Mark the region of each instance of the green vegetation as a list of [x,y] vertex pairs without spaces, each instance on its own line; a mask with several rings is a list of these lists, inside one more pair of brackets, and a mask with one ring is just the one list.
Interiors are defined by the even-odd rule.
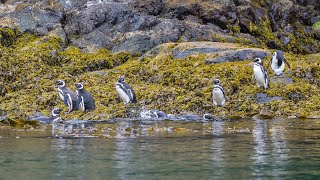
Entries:
[[320,31],[320,21],[319,21],[315,23],[314,23],[312,27],[314,31],[315,31],[319,33]]
[[[311,45],[315,47],[320,47],[319,41],[316,40],[312,37],[313,35],[305,32],[304,27],[298,23],[292,25],[296,31],[295,32],[294,34],[280,30],[280,34],[284,34],[286,36],[290,38],[288,45],[284,46],[277,36],[277,34],[273,32],[272,33],[271,23],[267,16],[262,19],[260,19],[260,23],[256,24],[252,22],[250,22],[250,33],[258,38],[259,41],[262,46],[267,47],[268,42],[274,41],[275,44],[281,49],[285,51],[290,52],[302,54],[311,53],[305,48]],[[314,25],[315,28],[318,25]]]
[[[161,109],[165,112],[174,114],[188,112],[201,113],[210,113],[222,116],[235,116],[250,117],[258,113],[263,109],[272,111],[275,116],[289,116],[294,115],[298,116],[319,115],[320,101],[320,69],[319,62],[320,54],[303,56],[286,54],[287,58],[290,62],[292,67],[289,75],[294,79],[294,84],[287,85],[271,84],[271,88],[265,91],[251,84],[252,72],[252,67],[248,66],[251,60],[240,62],[224,63],[207,65],[203,55],[189,57],[182,59],[174,59],[171,55],[158,58],[148,58],[138,59],[125,52],[114,54],[104,49],[99,50],[94,53],[85,53],[74,47],[63,49],[59,38],[37,37],[27,34],[11,35],[6,44],[0,46],[0,93],[0,115],[7,115],[12,120],[21,120],[38,112],[49,114],[53,107],[60,107],[67,110],[58,96],[55,80],[64,79],[71,90],[75,90],[74,82],[83,82],[86,89],[91,92],[96,100],[96,111],[85,113],[78,111],[67,114],[62,113],[62,117],[66,119],[107,119],[111,117],[124,117],[129,108],[118,100],[115,88],[115,82],[118,76],[125,75],[127,81],[137,93],[138,102],[137,106],[145,105],[149,108]],[[211,99],[211,93],[214,77],[219,77],[225,89],[228,100],[225,107],[213,107]],[[264,92],[271,96],[281,96],[284,100],[263,104],[259,104],[254,101],[257,92]],[[298,99],[291,98],[290,92],[300,95]]]

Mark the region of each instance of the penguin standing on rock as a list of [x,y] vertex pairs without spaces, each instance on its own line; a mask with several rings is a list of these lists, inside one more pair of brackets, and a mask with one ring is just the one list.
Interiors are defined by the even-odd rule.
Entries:
[[226,100],[225,97],[225,93],[223,88],[220,84],[220,80],[218,79],[214,79],[214,84],[212,92],[212,99],[215,106],[222,106],[224,105]]
[[256,58],[253,60],[254,64],[253,68],[254,76],[258,85],[258,88],[262,87],[261,86],[265,88],[263,89],[267,89],[269,86],[269,78],[267,73],[264,67],[263,66],[262,60],[260,58]]
[[290,69],[290,66],[288,62],[285,58],[283,52],[279,50],[278,50],[274,52],[271,59],[270,60],[268,64],[268,68],[271,62],[271,67],[274,72],[275,75],[282,75],[283,71],[284,71],[285,63],[287,64]]
[[58,93],[60,97],[63,101],[66,106],[67,104],[69,111],[68,109],[69,114],[72,110],[76,110],[78,109],[77,102],[77,97],[75,93],[68,88],[66,86],[65,82],[62,80],[57,80],[56,82],[58,86]]
[[137,102],[135,93],[133,89],[125,82],[124,81],[124,77],[122,76],[120,76],[117,81],[116,84],[116,90],[120,98],[123,100],[124,104],[135,103]]
[[85,90],[83,85],[80,83],[75,83],[75,85],[77,89],[76,93],[77,95],[78,100],[77,102],[78,106],[82,109],[83,113],[85,111],[90,111],[95,109],[95,102],[92,95],[87,91]]

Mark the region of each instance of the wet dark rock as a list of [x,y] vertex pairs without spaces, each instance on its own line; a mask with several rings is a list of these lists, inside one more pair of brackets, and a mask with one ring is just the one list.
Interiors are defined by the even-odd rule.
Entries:
[[134,8],[136,8],[140,11],[142,11],[148,14],[149,15],[159,15],[164,7],[164,1],[162,0],[136,0],[133,4]]
[[267,42],[267,46],[272,49],[281,49],[281,46],[274,40],[270,40],[268,41]]
[[304,99],[304,95],[297,93],[293,92],[289,92],[288,94],[288,98],[296,103],[303,99]]
[[263,93],[258,93],[257,92],[256,97],[255,99],[257,103],[269,103],[269,102],[282,100],[282,97],[276,96],[268,96],[267,94]]

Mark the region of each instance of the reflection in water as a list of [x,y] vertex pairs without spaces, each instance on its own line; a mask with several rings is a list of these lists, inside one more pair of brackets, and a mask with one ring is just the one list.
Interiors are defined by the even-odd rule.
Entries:
[[134,167],[131,166],[133,159],[132,161],[134,150],[132,146],[133,143],[129,140],[131,139],[126,138],[123,136],[126,132],[125,131],[126,128],[131,128],[131,124],[127,122],[122,122],[121,127],[120,125],[117,129],[116,127],[116,133],[118,137],[116,143],[116,149],[114,154],[116,163],[116,166],[118,179],[129,179],[128,174]]
[[[259,120],[255,120],[253,133],[255,146],[254,147],[256,153],[253,157],[255,164],[254,168],[255,172],[258,176],[263,176],[269,171],[271,171],[273,176],[278,177],[282,175],[285,171],[285,166],[287,162],[288,158],[288,151],[286,146],[285,137],[285,129],[278,125],[269,125],[267,120],[261,120],[257,119]],[[269,135],[270,132],[270,137]]]
[[51,144],[51,149],[53,157],[54,162],[56,162],[58,166],[56,172],[56,176],[60,177],[64,177],[67,175],[73,177],[71,176],[76,176],[76,174],[69,173],[74,171],[83,172],[88,171],[88,166],[87,168],[86,162],[90,156],[90,150],[88,147],[88,140],[86,139],[64,139],[60,138],[58,139],[52,139]]
[[267,121],[258,119],[257,118],[254,122],[253,136],[254,140],[254,145],[255,153],[252,158],[255,160],[254,164],[255,164],[253,173],[258,175],[259,176],[263,175],[267,169],[264,167],[267,167],[269,165],[270,161],[268,161],[268,126]]
[[[208,122],[178,122],[174,121],[154,122],[123,122],[116,126],[107,125],[107,128],[111,138],[47,138],[51,135],[43,131],[14,130],[0,130],[0,179],[42,179],[172,179],[271,179],[275,178],[292,179],[318,179],[320,175],[319,166],[320,158],[319,154],[320,150],[320,125],[319,121],[301,120],[243,120],[244,121]],[[253,131],[235,131],[236,129],[247,128]],[[226,131],[227,127],[234,127],[234,131]],[[46,138],[39,138],[38,134]]]
[[273,147],[272,154],[274,161],[273,175],[278,176],[282,175],[281,172],[284,172],[288,158],[288,151],[286,146],[285,137],[285,130],[283,127],[279,126],[272,126],[271,131],[271,133],[272,139],[271,139]]
[[224,156],[223,158],[224,152],[224,138],[220,137],[224,134],[225,130],[224,132],[223,122],[213,122],[212,125],[212,130],[214,137],[212,141],[212,154],[213,166],[215,170],[216,175],[220,175],[219,176],[223,175],[225,170],[224,167]]

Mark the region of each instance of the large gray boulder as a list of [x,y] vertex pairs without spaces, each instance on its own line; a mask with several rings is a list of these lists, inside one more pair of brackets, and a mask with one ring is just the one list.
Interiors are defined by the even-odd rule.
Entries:
[[[27,0],[23,1],[13,0],[0,1],[0,26],[18,27],[21,31],[34,33],[40,35],[54,34],[60,37],[67,45],[72,44],[88,51],[93,51],[103,47],[113,51],[127,51],[141,54],[160,44],[170,42],[210,41],[231,42],[244,42],[248,44],[259,44],[258,38],[263,40],[269,47],[294,50],[298,52],[311,53],[320,51],[320,42],[316,40],[319,36],[311,26],[320,19],[320,6],[318,0],[304,1],[285,0],[281,1],[257,1],[239,0],[235,1],[227,0],[215,0],[209,1],[205,0],[193,1],[149,0],[45,0]],[[238,52],[229,56],[240,58],[246,58],[252,56],[263,56],[263,54],[256,54],[252,52]],[[269,31],[268,36],[273,35],[273,39],[266,39],[259,31],[260,27]],[[292,38],[296,37],[304,42],[300,43]],[[266,26],[265,18],[270,19]],[[298,46],[297,48],[289,49],[293,46]],[[257,29],[252,28],[255,24]],[[225,61],[219,59],[215,61]]]

